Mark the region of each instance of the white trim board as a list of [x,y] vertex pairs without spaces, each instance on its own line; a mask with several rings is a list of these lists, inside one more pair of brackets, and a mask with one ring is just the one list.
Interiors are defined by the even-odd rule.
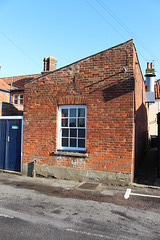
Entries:
[[0,119],[23,119],[23,116],[0,116]]

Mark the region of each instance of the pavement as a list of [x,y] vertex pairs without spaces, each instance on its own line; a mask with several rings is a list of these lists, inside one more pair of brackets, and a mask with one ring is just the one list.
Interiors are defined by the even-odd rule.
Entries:
[[31,189],[39,192],[43,194],[54,195],[65,197],[79,198],[79,199],[100,201],[105,202],[116,202],[117,199],[124,199],[125,192],[129,188],[134,192],[141,194],[150,195],[155,195],[160,196],[160,178],[157,178],[157,169],[158,163],[157,165],[158,148],[149,148],[146,153],[139,167],[136,175],[134,180],[135,180],[133,184],[129,186],[121,185],[109,185],[91,181],[89,182],[82,182],[52,178],[32,177],[25,176],[19,173],[4,171],[6,170],[0,170],[0,183],[10,185],[17,188],[21,188]]
[[[53,178],[47,179],[48,178],[32,177],[28,177],[20,174],[16,174],[12,172],[8,173],[9,172],[0,171],[0,184],[9,185],[16,188],[25,189],[30,189],[46,195],[64,197],[76,198],[86,200],[92,200],[102,202],[118,203],[117,202],[123,205],[126,204],[124,198],[127,189],[130,188],[134,192],[141,194],[158,196],[160,199],[160,187],[141,184],[135,183],[129,186],[117,185],[109,185],[96,182],[82,182],[67,180],[62,180]],[[133,203],[134,205],[134,200]]]
[[34,178],[4,172],[0,172],[0,239],[12,240],[19,239],[27,240],[32,239],[36,240],[43,239],[71,239],[100,240],[104,239],[129,240],[156,240],[160,239],[159,231],[160,221],[160,198],[143,197],[138,195],[132,195],[126,199],[123,197],[127,189],[131,188],[131,193],[136,193],[151,195],[156,195],[160,197],[160,189],[152,187],[124,186],[120,186],[101,184],[94,182],[88,182],[82,183],[74,181],[60,180],[53,178],[47,179],[38,177]]

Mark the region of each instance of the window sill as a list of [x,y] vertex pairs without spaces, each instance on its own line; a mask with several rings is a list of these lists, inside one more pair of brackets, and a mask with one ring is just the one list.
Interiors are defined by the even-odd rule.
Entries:
[[88,157],[88,153],[82,153],[76,152],[62,151],[54,151],[54,153],[53,151],[54,155],[61,156],[65,156],[76,157],[87,158]]

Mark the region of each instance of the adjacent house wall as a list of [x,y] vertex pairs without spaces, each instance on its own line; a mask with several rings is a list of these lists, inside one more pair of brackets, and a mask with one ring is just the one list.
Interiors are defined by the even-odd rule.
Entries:
[[0,102],[10,102],[10,93],[6,91],[2,90],[0,90]]
[[2,102],[10,102],[10,91],[9,93],[10,87],[8,85],[8,83],[7,85],[3,79],[0,79],[0,116],[2,116]]
[[[12,77],[0,78],[0,116],[4,116],[23,115],[23,105],[21,104],[14,104],[13,106],[12,101],[13,99],[11,95],[11,89],[15,93],[19,94],[24,92],[24,85],[28,82],[42,75],[43,74],[35,74],[31,75],[17,76]],[[10,102],[11,100],[11,104]]]
[[160,80],[157,80],[155,83],[155,103],[151,103],[149,104],[148,117],[148,123],[149,137],[151,138],[153,136],[158,136],[158,128],[157,119],[157,115],[160,111]]
[[148,117],[148,125],[149,137],[154,136],[158,136],[158,128],[157,119],[157,115],[160,111],[160,99],[156,99],[155,102],[156,103],[151,103],[149,104]]
[[[130,41],[87,58],[65,67],[38,79],[26,85],[24,93],[24,121],[23,148],[24,152],[23,157],[23,172],[27,174],[29,164],[35,160],[37,161],[36,166],[36,173],[44,175],[53,174],[55,177],[62,178],[82,180],[97,180],[114,182],[115,181],[129,183],[133,180],[134,144],[134,86],[133,63],[133,42]],[[58,126],[58,106],[67,105],[78,104],[87,106],[87,148],[86,152],[88,156],[81,157],[64,155],[64,154],[57,156]],[[141,106],[140,104],[136,106],[136,112]]]

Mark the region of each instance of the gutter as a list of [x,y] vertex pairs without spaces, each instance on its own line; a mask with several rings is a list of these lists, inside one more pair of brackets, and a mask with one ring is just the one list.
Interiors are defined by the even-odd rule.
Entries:
[[0,89],[1,92],[9,93],[11,92],[3,89]]

